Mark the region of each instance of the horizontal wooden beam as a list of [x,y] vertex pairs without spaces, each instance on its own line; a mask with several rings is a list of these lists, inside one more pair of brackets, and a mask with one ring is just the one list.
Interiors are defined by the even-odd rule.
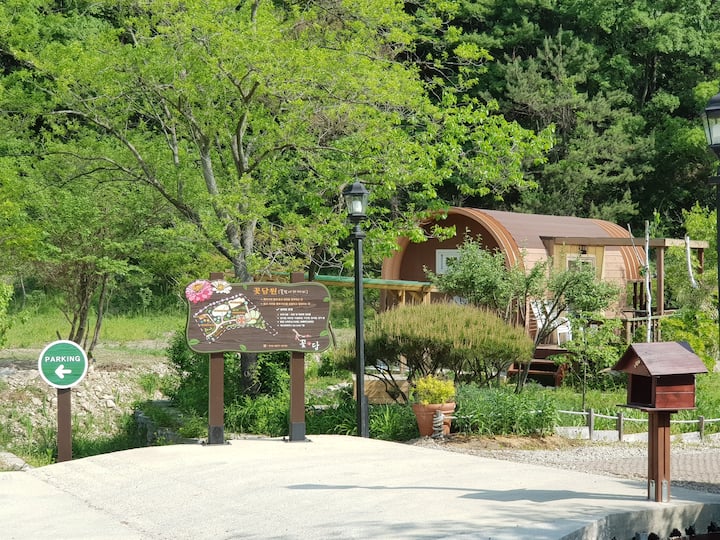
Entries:
[[[541,236],[542,241],[557,245],[607,246],[611,247],[626,246],[645,246],[645,238],[632,238],[628,237],[624,238],[610,237],[557,237]],[[649,247],[684,247],[686,242],[682,239],[660,238],[649,239]],[[709,245],[708,241],[696,240],[690,240],[690,247],[693,249],[707,249]]]

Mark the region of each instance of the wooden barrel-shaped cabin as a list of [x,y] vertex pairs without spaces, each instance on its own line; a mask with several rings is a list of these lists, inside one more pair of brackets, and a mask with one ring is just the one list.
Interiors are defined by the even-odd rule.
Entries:
[[[456,235],[446,240],[430,239],[422,243],[412,243],[406,238],[399,239],[399,250],[383,263],[382,278],[391,280],[427,281],[426,269],[441,275],[446,269],[448,260],[458,255],[458,247],[467,236],[479,240],[486,250],[503,252],[508,265],[520,264],[527,271],[536,264],[551,257],[556,268],[568,268],[578,264],[589,264],[596,268],[597,278],[616,283],[624,292],[628,283],[638,283],[642,281],[640,270],[645,258],[642,246],[634,246],[630,241],[630,233],[619,225],[604,220],[562,216],[527,214],[471,208],[453,207],[445,214],[422,225],[429,235],[433,226],[454,227]],[[617,305],[621,310],[626,304],[625,294],[621,294]],[[620,243],[616,239],[626,239]]]

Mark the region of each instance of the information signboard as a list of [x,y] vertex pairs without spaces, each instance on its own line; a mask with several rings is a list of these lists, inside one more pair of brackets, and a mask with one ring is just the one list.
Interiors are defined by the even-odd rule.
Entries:
[[186,287],[185,293],[189,306],[187,329],[187,341],[193,351],[206,353],[231,351],[248,352],[268,352],[280,350],[304,352],[321,352],[330,346],[329,320],[330,294],[325,285],[309,282],[288,284],[255,282],[234,284],[221,280],[197,280]]
[[47,345],[40,354],[38,361],[38,369],[42,378],[50,385],[59,389],[65,389],[75,386],[85,377],[88,367],[88,360],[85,351],[74,342],[67,340],[59,340]]

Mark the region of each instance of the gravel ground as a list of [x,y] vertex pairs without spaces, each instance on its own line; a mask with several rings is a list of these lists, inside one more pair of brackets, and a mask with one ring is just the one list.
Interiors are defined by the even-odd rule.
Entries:
[[[571,470],[643,480],[648,478],[648,447],[646,442],[605,442],[569,439],[557,436],[543,438],[485,437],[473,437],[456,434],[443,439],[422,438],[409,442],[415,445],[446,451],[452,451],[509,461],[531,463],[557,469]],[[685,442],[673,440],[671,444],[671,485],[705,492],[720,493],[720,438],[707,437],[703,442]]]

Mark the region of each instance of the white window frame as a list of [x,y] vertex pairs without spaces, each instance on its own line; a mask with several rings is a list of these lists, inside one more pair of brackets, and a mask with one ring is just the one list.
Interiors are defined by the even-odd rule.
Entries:
[[597,269],[596,259],[595,255],[579,254],[568,254],[566,257],[566,269],[570,269],[573,263],[579,262],[585,264],[590,264],[593,269]]
[[458,249],[437,249],[435,252],[435,273],[438,275],[447,273],[448,269],[448,261],[451,259],[458,259],[460,254]]

